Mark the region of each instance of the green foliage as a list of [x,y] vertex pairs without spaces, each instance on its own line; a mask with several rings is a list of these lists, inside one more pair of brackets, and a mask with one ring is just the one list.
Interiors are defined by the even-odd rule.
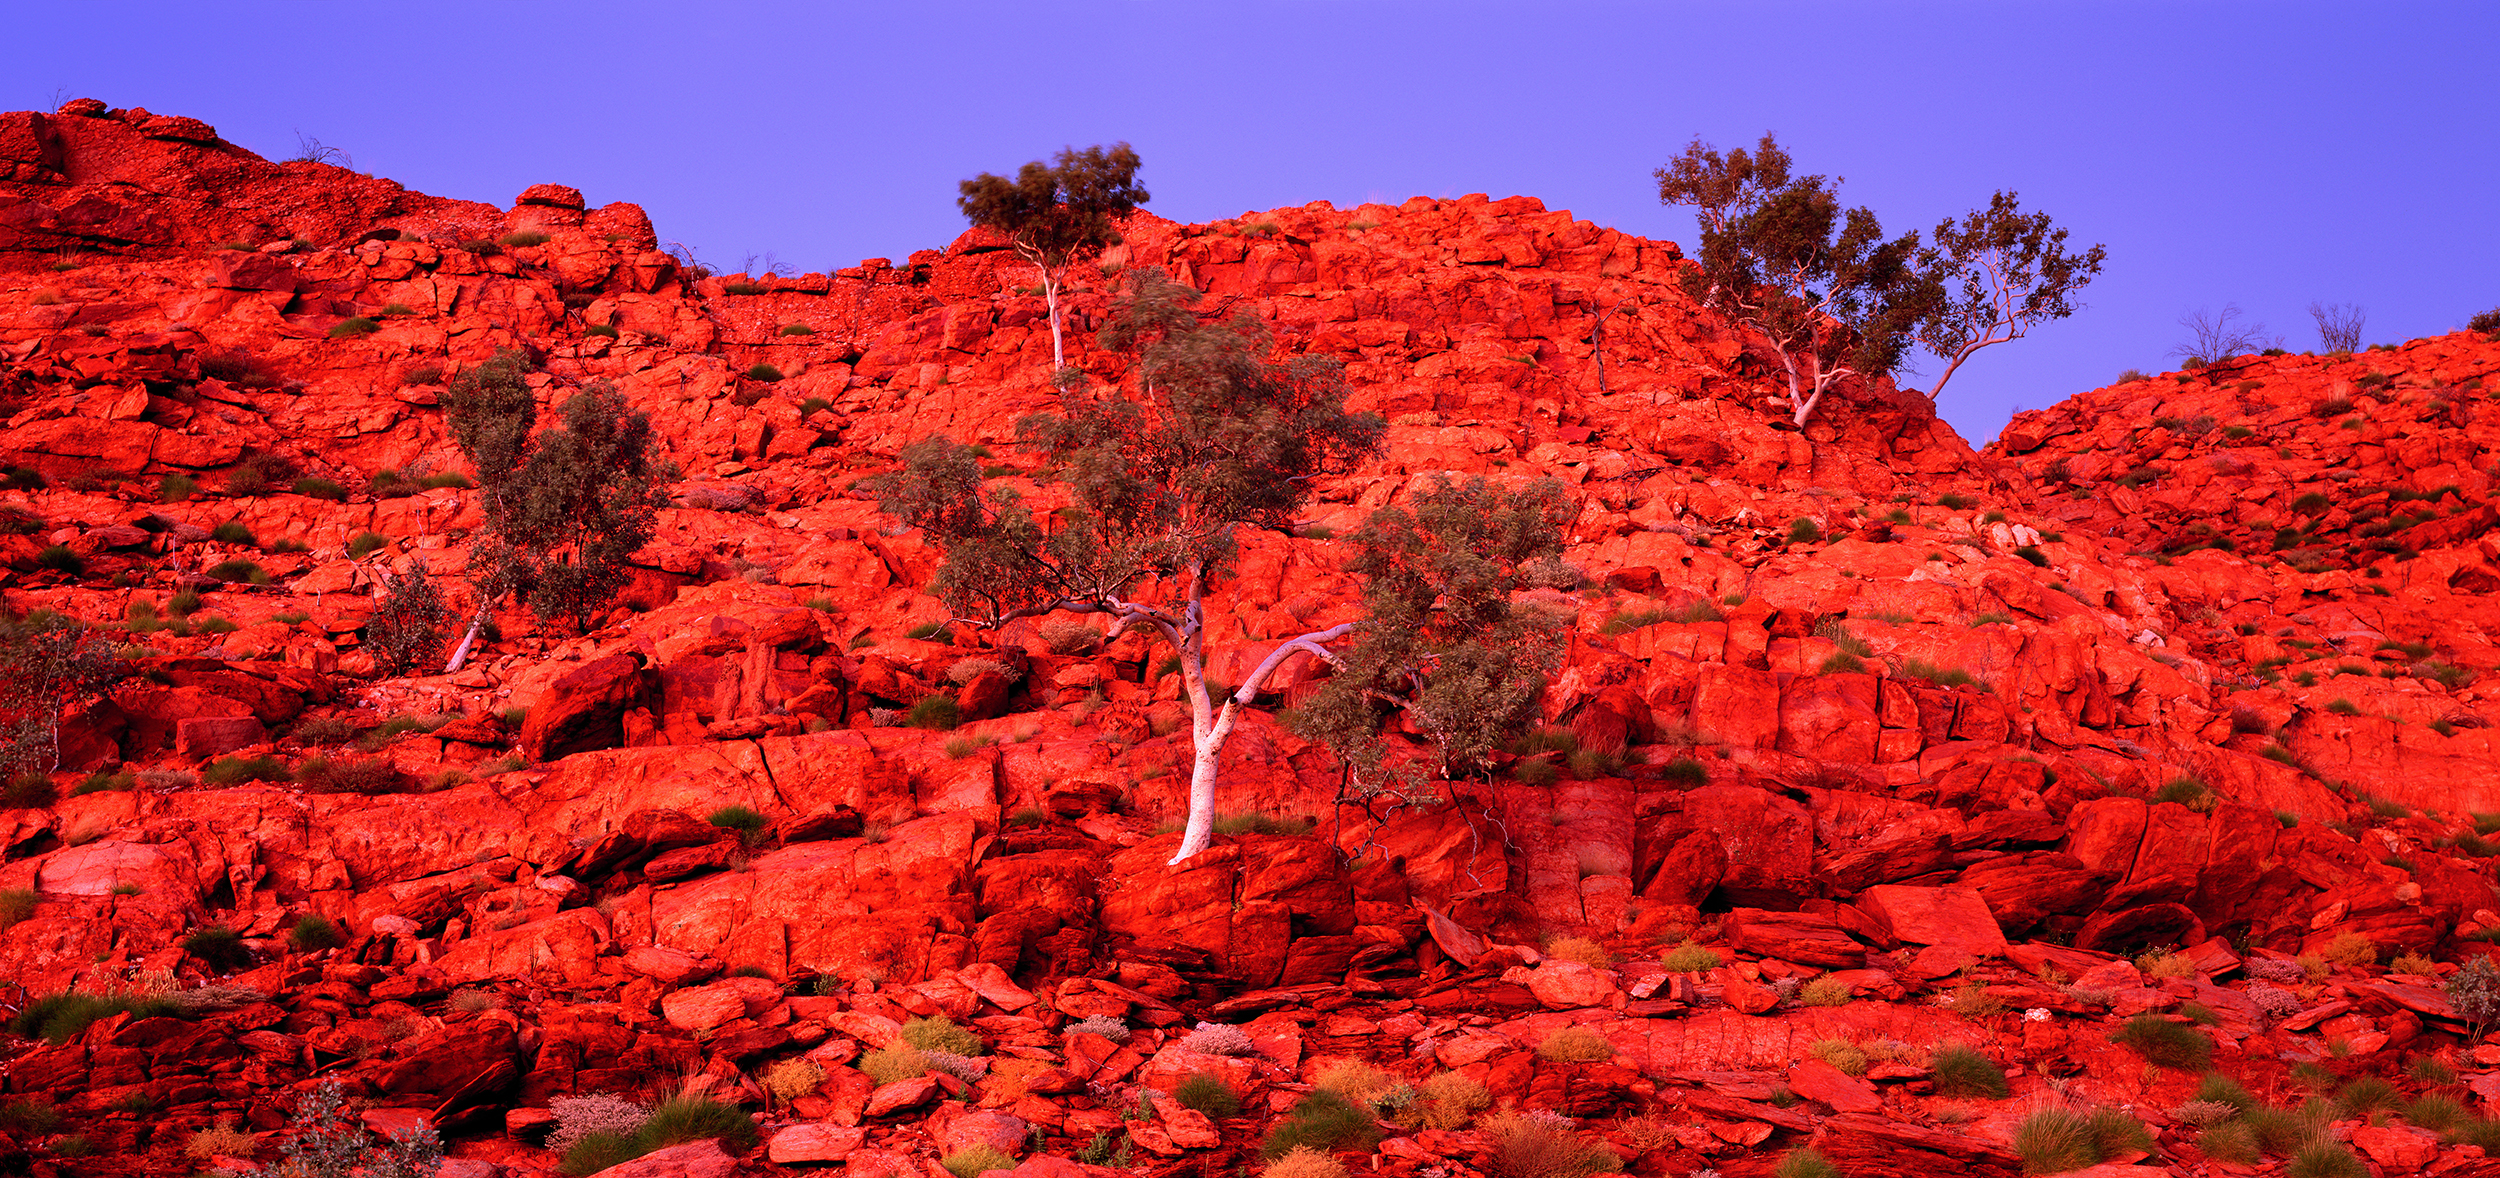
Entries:
[[1012,1170],[1016,1168],[1015,1159],[997,1148],[987,1145],[975,1145],[950,1152],[940,1159],[940,1166],[955,1178],[977,1178],[981,1173],[992,1170]]
[[430,579],[425,562],[413,561],[406,573],[384,573],[385,597],[365,624],[364,637],[379,666],[388,675],[399,675],[438,664],[443,656],[446,629],[453,616]]
[[37,555],[36,562],[39,567],[74,577],[82,573],[85,566],[84,560],[64,544],[55,543],[44,548]]
[[211,539],[221,543],[248,546],[257,546],[257,540],[249,528],[238,520],[230,520],[219,524],[211,530]]
[[216,563],[203,570],[205,575],[217,580],[231,583],[239,582],[257,585],[268,584],[271,579],[268,573],[254,561],[236,558]]
[[1799,1146],[1784,1153],[1771,1172],[1772,1178],[1845,1178],[1844,1172],[1835,1164],[1810,1147]]
[[861,1056],[857,1066],[877,1084],[882,1085],[926,1074],[931,1066],[928,1058],[923,1052],[904,1043],[897,1042],[868,1052]]
[[199,489],[197,481],[189,476],[177,473],[171,473],[162,477],[159,483],[158,496],[160,501],[166,503],[182,502],[197,494]]
[[1135,181],[1141,158],[1126,142],[1061,151],[1050,165],[1038,160],[1024,164],[1013,180],[985,172],[959,185],[958,208],[972,225],[995,231],[1011,240],[1020,256],[1040,269],[1049,300],[1055,366],[1064,367],[1057,293],[1065,268],[1119,240],[1116,222],[1150,199],[1150,193]]
[[56,1046],[70,1042],[94,1022],[115,1014],[128,1013],[137,1018],[166,1017],[182,1014],[182,1008],[170,999],[128,994],[103,995],[67,990],[31,999],[8,1022],[10,1032],[30,1038],[40,1038]]
[[1942,668],[1915,658],[1904,660],[1898,673],[1905,678],[1920,679],[1940,687],[1973,686],[1984,686],[1977,678],[1966,671],[1958,668]]
[[563,1154],[560,1168],[563,1174],[584,1178],[640,1157],[649,1151],[640,1147],[633,1133],[603,1132],[585,1133],[567,1147]]
[[[1961,364],[1982,348],[2021,338],[2034,326],[2071,315],[2076,308],[2070,297],[2097,276],[2106,258],[2105,247],[2097,244],[2076,255],[2066,252],[2067,229],[2056,228],[2046,212],[2022,213],[2014,191],[1998,191],[1987,208],[1939,222],[1919,262],[1934,290],[1914,330],[1918,343],[1947,364],[1927,396],[1935,400]],[[2131,370],[2119,379],[2143,378]]]
[[[1188,668],[1204,667],[1204,597],[1229,574],[1243,528],[1287,529],[1313,478],[1374,447],[1384,427],[1375,415],[1347,413],[1343,377],[1334,361],[1306,355],[1271,362],[1267,333],[1245,315],[1224,323],[1202,323],[1190,308],[1199,295],[1152,270],[1140,270],[1099,340],[1134,357],[1134,394],[1090,393],[1082,373],[1063,372],[1059,411],[1019,422],[1025,444],[1052,455],[1069,499],[1046,530],[1010,486],[988,487],[973,449],[936,436],[904,448],[904,469],[873,484],[886,510],[921,530],[947,555],[928,588],[953,614],[986,625],[1058,611],[1105,613],[1170,641]],[[1219,744],[1243,698],[1215,701],[1202,679],[1186,686],[1217,717],[1204,739]],[[1202,846],[1214,813],[1211,806],[1194,808],[1184,851]],[[1132,587],[1152,577],[1171,595],[1161,603],[1131,601]]]
[[909,628],[904,635],[906,639],[917,641],[930,641],[952,646],[952,634],[947,622],[928,622]]
[[900,1032],[901,1041],[922,1051],[937,1051],[960,1056],[979,1056],[987,1050],[977,1035],[956,1025],[951,1019],[942,1016],[916,1017],[904,1023]]
[[743,1150],[756,1144],[758,1134],[751,1119],[738,1106],[694,1092],[682,1091],[657,1103],[635,1137],[647,1150],[713,1137],[733,1152]]
[[2293,1153],[2284,1171],[2286,1178],[2370,1178],[2371,1171],[2350,1149],[2331,1139],[2318,1139],[2306,1143]]
[[706,820],[710,825],[735,832],[743,844],[752,847],[763,838],[769,826],[769,820],[762,814],[744,804],[733,804],[716,809],[708,815]]
[[50,1104],[31,1097],[22,1097],[0,1104],[0,1130],[24,1134],[49,1134],[58,1127],[61,1119],[57,1108]]
[[380,324],[372,318],[356,316],[344,320],[330,329],[327,336],[332,339],[352,338],[372,333],[380,329]]
[[289,945],[298,952],[313,952],[336,947],[345,943],[345,936],[334,923],[316,914],[304,913],[298,915],[287,930]]
[[2487,956],[2476,954],[2469,957],[2459,970],[2444,979],[2442,986],[2452,1008],[2469,1026],[2469,1042],[2478,1042],[2500,1017],[2500,967],[2495,967]]
[[1721,955],[1715,951],[1699,945],[1688,942],[1673,948],[1661,958],[1661,967],[1670,972],[1698,972],[1718,968],[1722,961]]
[[816,334],[815,329],[803,323],[784,324],[779,330],[777,334],[781,336],[807,336]]
[[1260,1152],[1271,1160],[1303,1146],[1328,1153],[1339,1150],[1368,1151],[1380,1142],[1381,1135],[1374,1114],[1333,1089],[1319,1087],[1308,1094],[1269,1131]]
[[1799,544],[1820,542],[1824,538],[1822,529],[1816,521],[1809,517],[1800,517],[1793,519],[1788,531],[1789,542]]
[[1790,157],[1767,132],[1751,155],[1741,148],[1724,155],[1695,138],[1680,157],[1655,172],[1662,203],[1697,207],[1702,237],[1696,266],[1680,268],[1679,277],[1689,298],[1729,317],[1774,351],[1786,375],[1793,420],[1803,426],[1827,390],[1849,375],[1875,380],[1898,369],[1913,329],[1934,300],[1934,287],[1918,273],[1918,237],[1913,233],[1886,241],[1875,214],[1864,208],[1842,209],[1833,180],[1821,175],[1792,175]]
[[1688,788],[1696,788],[1707,784],[1708,771],[1701,761],[1689,756],[1678,756],[1662,767],[1661,775],[1664,780]]
[[347,498],[347,490],[342,484],[327,478],[308,476],[295,480],[290,489],[294,494],[334,502],[344,502]]
[[1183,1106],[1218,1120],[1239,1115],[1242,1105],[1237,1095],[1220,1077],[1208,1072],[1198,1071],[1185,1078],[1174,1088],[1173,1097]]
[[456,377],[444,397],[447,420],[482,481],[489,540],[480,546],[481,592],[489,600],[517,594],[542,618],[565,616],[584,628],[626,582],[625,562],[650,540],[661,498],[655,486],[674,475],[658,455],[647,415],[627,410],[621,395],[604,382],[591,384],[561,404],[562,423],[532,437],[536,411],[522,355],[508,350]]
[[216,924],[199,929],[186,936],[181,943],[185,952],[218,972],[232,972],[249,968],[252,962],[251,953],[235,930],[223,924]]
[[2138,1121],[2117,1109],[2101,1106],[2086,1110],[2065,1106],[2048,1106],[2035,1111],[2017,1124],[2012,1146],[2023,1162],[2025,1174],[2052,1174],[2087,1168],[2129,1153],[2151,1149],[2153,1139]]
[[2403,1097],[2396,1087],[2386,1079],[2376,1076],[2362,1076],[2346,1084],[2336,1097],[2335,1104],[2344,1117],[2350,1119],[2365,1119],[2369,1113],[2396,1108],[2403,1104]]
[[39,904],[39,894],[31,888],[0,889],[0,932],[5,930],[31,917]]
[[960,724],[960,708],[952,696],[938,694],[923,698],[910,709],[904,722],[909,727],[934,730],[951,730]]
[[302,1095],[274,1173],[294,1178],[432,1178],[439,1173],[442,1157],[441,1139],[429,1122],[410,1132],[379,1141],[363,1128],[357,1111],[349,1107],[343,1083],[329,1078]]
[[2253,1166],[2263,1158],[2255,1130],[2245,1122],[2231,1121],[2201,1131],[2196,1140],[2199,1151],[2214,1161],[2241,1166]]
[[1490,774],[1493,753],[1535,723],[1546,680],[1560,664],[1564,628],[1559,615],[1515,601],[1520,590],[1552,581],[1558,572],[1562,521],[1569,511],[1561,486],[1547,481],[1508,491],[1477,478],[1459,484],[1442,477],[1403,507],[1383,507],[1353,536],[1358,551],[1346,567],[1364,579],[1364,614],[1333,675],[1287,717],[1293,731],[1329,746],[1361,786],[1378,789],[1391,784],[1380,733],[1397,710],[1436,747],[1446,778],[1479,778]]
[[498,244],[507,247],[526,247],[544,244],[549,238],[545,233],[532,230],[523,230],[508,233],[497,239]]
[[584,327],[584,335],[588,336],[614,339],[621,337],[621,330],[612,325],[602,324],[595,324]]
[[783,373],[776,367],[767,363],[757,363],[749,368],[745,374],[749,379],[767,383],[779,382],[783,378]]
[[1559,1118],[1508,1112],[1490,1119],[1483,1131],[1492,1148],[1487,1171],[1491,1178],[1582,1178],[1619,1172],[1623,1162],[1611,1149]]
[[370,795],[394,792],[401,784],[397,768],[389,759],[381,757],[356,759],[334,758],[317,755],[304,761],[295,771],[295,779],[310,793],[342,793]]
[[347,543],[345,551],[351,559],[360,559],[390,543],[389,538],[378,533],[367,531],[358,534]]
[[1967,1098],[2006,1099],[2011,1093],[2004,1071],[1978,1051],[1963,1044],[1949,1043],[1934,1051],[1931,1061],[1935,1090],[1941,1096]]
[[0,613],[0,775],[12,777],[31,771],[48,773],[58,766],[58,730],[62,713],[69,707],[108,688],[126,673],[112,643],[99,633],[48,611],[36,611],[21,618]]
[[2131,1018],[2110,1036],[2113,1041],[2134,1051],[2154,1065],[2181,1071],[2201,1071],[2210,1066],[2214,1047],[2213,1040],[2193,1025],[2174,1022],[2157,1013],[2145,1013]]

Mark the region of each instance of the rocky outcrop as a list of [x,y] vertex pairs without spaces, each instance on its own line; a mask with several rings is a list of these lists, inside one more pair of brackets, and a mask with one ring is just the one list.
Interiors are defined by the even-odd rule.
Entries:
[[[1504,754],[1492,780],[1438,783],[1430,805],[1345,797],[1333,762],[1275,720],[1301,679],[1246,712],[1220,764],[1228,831],[1208,853],[1168,866],[1189,766],[1178,679],[1144,634],[932,631],[934,551],[858,484],[934,431],[991,445],[993,470],[1047,509],[1056,487],[1011,446],[1015,418],[1050,404],[1047,328],[1020,262],[987,235],[827,274],[705,276],[658,252],[641,211],[537,184],[506,209],[434,199],[319,163],[258,161],[195,121],[82,103],[0,124],[0,545],[6,602],[115,630],[131,674],[65,715],[57,801],[0,813],[3,972],[31,990],[165,988],[180,1013],[108,1017],[51,1043],[8,1040],[7,1092],[54,1103],[95,1146],[160,1168],[219,1116],[273,1134],[289,1093],[336,1075],[387,1125],[432,1120],[474,1165],[543,1170],[551,1100],[694,1074],[770,1122],[753,1157],[682,1144],[630,1164],[659,1175],[812,1164],[919,1174],[936,1151],[989,1144],[1035,1176],[1236,1164],[1334,1060],[1369,1059],[1412,1088],[1454,1071],[1505,1104],[1566,1114],[1642,1172],[1684,1172],[1809,1143],[1856,1174],[2014,1173],[2011,1105],[1940,1095],[1928,1045],[1962,1041],[2006,1068],[2015,1092],[2128,1103],[2159,1130],[2157,1160],[2190,1165],[2192,1084],[2109,1039],[2126,1018],[2201,1024],[2224,1069],[2271,1094],[2294,1062],[2353,1077],[2430,1055],[2481,1091],[2500,1062],[2439,988],[2500,929],[2488,855],[2492,549],[2483,384],[2500,344],[2463,334],[2350,357],[2268,357],[2113,387],[2025,416],[1975,455],[1915,396],[1850,385],[1802,432],[1768,407],[1760,357],[1680,294],[1677,251],[1511,197],[1289,208],[1203,226],[1136,217],[1099,273],[1156,265],[1345,369],[1356,404],[1389,420],[1385,454],[1315,485],[1306,527],[1248,535],[1206,622],[1215,680],[1234,683],[1283,636],[1357,616],[1346,533],[1441,472],[1560,479],[1576,503],[1566,555],[1584,584],[1540,593],[1571,634],[1541,718],[1574,752]],[[686,471],[626,593],[585,631],[503,612],[459,674],[380,678],[361,636],[383,576],[426,563],[462,618],[482,509],[441,420],[445,379],[509,346],[527,348],[545,404],[594,379],[617,385]],[[1485,1171],[1490,1143],[1396,1098],[1367,1166],[1394,1176]],[[880,1085],[861,1065],[915,1017],[969,1027],[990,1054]],[[2351,1124],[2347,1137],[2380,1164],[2470,1173],[2472,1156],[2400,1125]],[[1096,341],[1114,291],[1083,280],[1066,297],[1074,362],[1110,382],[1128,362]],[[1245,1103],[1231,1118],[1165,1099],[1202,1072]],[[824,1078],[765,1100],[771,1068],[804,1060]],[[949,732],[907,726],[913,708],[942,697],[964,722]]]

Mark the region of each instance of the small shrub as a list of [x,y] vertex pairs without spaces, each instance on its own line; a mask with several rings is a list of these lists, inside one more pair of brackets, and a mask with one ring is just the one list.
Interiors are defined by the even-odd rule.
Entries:
[[1014,1170],[1017,1164],[1012,1157],[992,1146],[981,1144],[947,1153],[940,1161],[941,1167],[956,1178],[977,1178],[982,1173],[992,1170]]
[[159,481],[158,494],[160,502],[173,503],[185,501],[198,493],[199,486],[196,480],[188,476],[180,474],[167,474]]
[[2007,1010],[2005,1003],[1997,997],[1984,985],[1974,982],[1958,987],[1948,1008],[1961,1017],[1974,1021],[1983,1021],[2003,1016]]
[[197,1130],[187,1139],[183,1151],[186,1156],[199,1161],[222,1158],[250,1159],[256,1151],[256,1141],[253,1136],[233,1128],[230,1119],[221,1118],[214,1126]]
[[743,804],[733,804],[713,810],[705,819],[709,825],[735,832],[743,844],[752,847],[764,837],[770,821],[762,814]]
[[1312,1083],[1315,1088],[1333,1090],[1360,1106],[1373,1107],[1385,1096],[1400,1086],[1397,1079],[1382,1069],[1361,1060],[1349,1058],[1336,1058],[1320,1064],[1314,1073]]
[[783,379],[783,373],[776,367],[767,363],[756,363],[745,372],[749,379],[768,383],[777,382]]
[[1372,1111],[1358,1106],[1333,1089],[1316,1088],[1296,1104],[1289,1114],[1272,1128],[1262,1147],[1262,1155],[1274,1160],[1303,1147],[1325,1152],[1343,1150],[1367,1152],[1377,1145],[1382,1135]]
[[2183,1071],[2200,1071],[2210,1066],[2214,1047],[2213,1040],[2192,1025],[2173,1022],[2159,1014],[2148,1013],[2134,1016],[2112,1035],[2112,1041],[2129,1048],[2153,1065]]
[[317,755],[304,761],[296,770],[295,777],[307,792],[373,795],[395,792],[401,783],[396,766],[387,758],[373,757],[348,759]]
[[1613,959],[1601,944],[1588,938],[1572,936],[1554,939],[1547,947],[1548,956],[1597,968],[1612,967]]
[[544,244],[549,238],[544,232],[524,230],[508,233],[497,239],[499,245],[507,247],[528,247]]
[[78,991],[62,991],[28,1000],[6,1025],[13,1033],[30,1038],[40,1038],[57,1047],[79,1037],[92,1023],[119,1013],[129,1013],[135,1018],[166,1017],[182,1014],[182,1008],[170,999],[160,996],[126,993],[102,995]]
[[1124,1043],[1131,1037],[1131,1031],[1123,1019],[1106,1015],[1095,1015],[1069,1024],[1062,1028],[1063,1037],[1082,1033],[1096,1035],[1118,1043]]
[[1807,1054],[1850,1076],[1862,1076],[1868,1068],[1870,1061],[1865,1051],[1849,1041],[1841,1039],[1824,1039],[1813,1042],[1807,1049]]
[[2452,1008],[2469,1026],[2470,1042],[2478,1042],[2496,1021],[2500,1021],[2500,967],[2494,967],[2488,957],[2478,954],[2469,958],[2460,969],[2441,984]]
[[374,319],[361,316],[355,316],[342,321],[329,330],[328,337],[332,339],[344,339],[370,334],[379,330],[381,325]]
[[1246,1032],[1234,1025],[1202,1022],[1180,1040],[1179,1046],[1184,1050],[1207,1054],[1230,1056],[1247,1056],[1255,1053],[1256,1048]]
[[1206,1071],[1197,1071],[1188,1076],[1174,1089],[1173,1096],[1182,1106],[1217,1119],[1229,1118],[1240,1114],[1241,1103],[1237,1095],[1220,1077]]
[[288,930],[288,940],[291,947],[298,952],[315,952],[344,945],[345,937],[338,927],[327,919],[315,914],[305,913],[298,915]]
[[2346,1084],[2336,1097],[2335,1105],[2345,1118],[2365,1119],[2370,1113],[2397,1108],[2403,1104],[2403,1097],[2394,1085],[2385,1079],[2377,1076],[2362,1076]]
[[0,1104],[0,1130],[29,1134],[42,1134],[52,1132],[60,1123],[59,1111],[52,1105],[30,1097],[22,1097]]
[[257,547],[257,540],[249,528],[238,520],[229,520],[217,525],[211,532],[211,539],[221,543]]
[[2447,1093],[2434,1091],[2419,1096],[2404,1109],[2404,1117],[2414,1125],[2436,1132],[2447,1132],[2469,1119],[2471,1115],[2464,1105],[2454,1096]]
[[2100,1106],[2087,1110],[2052,1105],[2030,1114],[2017,1125],[2012,1145],[2023,1163],[2025,1174],[2052,1174],[2087,1168],[2135,1152],[2151,1149],[2151,1137],[2137,1120],[2115,1109]]
[[1600,1035],[1586,1026],[1565,1026],[1550,1034],[1536,1049],[1537,1056],[1546,1060],[1558,1062],[1598,1062],[1612,1057],[1615,1049]]
[[31,888],[13,888],[0,891],[0,931],[3,931],[32,917],[39,903],[39,894]]
[[784,324],[779,330],[777,334],[781,336],[807,336],[816,334],[815,329],[803,323]]
[[734,1152],[754,1145],[758,1135],[752,1120],[736,1106],[690,1090],[682,1090],[653,1106],[649,1117],[634,1136],[650,1150],[714,1137]]
[[256,755],[251,757],[227,756],[212,762],[201,774],[202,784],[212,786],[232,786],[258,781],[286,781],[291,776],[285,765],[272,756]]
[[2214,1161],[2232,1165],[2253,1166],[2263,1159],[2255,1130],[2247,1124],[2234,1121],[2205,1128],[2196,1139],[2198,1150]]
[[1833,1007],[1847,1005],[1852,999],[1852,989],[1846,981],[1826,974],[1805,983],[1798,994],[1798,1001],[1806,1006]]
[[2370,1171],[2350,1149],[2331,1139],[2317,1139],[2302,1145],[2291,1157],[2284,1172],[2287,1178],[2370,1178]]
[[923,1051],[941,1051],[964,1056],[977,1056],[985,1053],[986,1049],[977,1035],[960,1027],[944,1016],[913,1018],[902,1025],[900,1033],[901,1041]]
[[1823,533],[1818,523],[1810,517],[1798,517],[1792,521],[1788,531],[1788,539],[1793,543],[1811,543],[1820,542],[1823,538]]
[[2378,946],[2365,935],[2358,932],[2344,932],[2330,939],[2322,949],[2322,954],[2329,962],[2349,967],[2356,967],[2374,964],[2378,955]]
[[1611,1150],[1551,1114],[1507,1112],[1490,1120],[1484,1131],[1492,1150],[1487,1172],[1494,1178],[1585,1178],[1590,1175],[1621,1171],[1621,1161]]
[[1845,1178],[1844,1172],[1835,1164],[1812,1148],[1800,1146],[1785,1153],[1771,1171],[1772,1178]]
[[1975,1049],[1956,1043],[1949,1043],[1935,1050],[1931,1060],[1935,1089],[1939,1095],[1958,1098],[2005,1099],[2011,1093],[2004,1071]]
[[1669,951],[1661,959],[1662,968],[1670,972],[1697,972],[1719,968],[1723,959],[1716,951],[1688,942]]
[[1442,1072],[1430,1078],[1419,1088],[1415,1110],[1426,1128],[1449,1129],[1462,1128],[1492,1104],[1489,1091],[1483,1084],[1456,1072]]
[[218,562],[204,570],[205,575],[224,582],[241,582],[258,585],[269,583],[271,579],[268,573],[256,563],[245,559],[236,558]]
[[584,328],[584,336],[614,339],[621,337],[621,330],[612,325],[602,324],[594,324]]
[[234,972],[249,968],[253,960],[250,950],[245,946],[239,933],[222,923],[197,930],[185,937],[181,943],[183,950],[218,972]]
[[[1296,1146],[1271,1162],[1260,1171],[1260,1178],[1348,1178],[1348,1170],[1327,1153],[1307,1146]],[[1108,1143],[1105,1139],[1103,1156],[1093,1159],[1097,1165],[1108,1161]],[[1088,1160],[1080,1153],[1080,1160]]]
[[950,696],[939,694],[923,698],[909,710],[905,722],[909,727],[932,730],[950,730],[960,725],[960,710],[955,700]]
[[378,533],[367,531],[358,534],[347,543],[345,552],[352,559],[360,559],[390,544],[389,538]]
[[39,567],[71,576],[76,576],[83,572],[85,565],[84,560],[64,544],[52,544],[42,549],[35,558]]

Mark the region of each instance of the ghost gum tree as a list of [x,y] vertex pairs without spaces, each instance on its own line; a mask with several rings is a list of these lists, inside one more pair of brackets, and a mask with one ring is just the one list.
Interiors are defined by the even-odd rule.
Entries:
[[1774,352],[1785,372],[1793,423],[1804,426],[1826,392],[1845,378],[1876,379],[1898,371],[1912,342],[1937,356],[1947,365],[1927,396],[1933,402],[1960,366],[1979,350],[2021,338],[2039,324],[2073,314],[2072,294],[2095,278],[2107,256],[2103,245],[2069,254],[2067,236],[2044,212],[2023,213],[2015,192],[1999,191],[1986,208],[1941,221],[1924,249],[1915,231],[1888,240],[1871,209],[1841,207],[1834,177],[1796,174],[1789,156],[1767,132],[1752,153],[1737,148],[1723,154],[1696,138],[1680,156],[1654,173],[1663,203],[1696,208],[1702,237],[1697,263],[1679,276],[1688,297],[1731,318]]
[[1060,151],[1052,164],[1028,161],[1013,179],[986,173],[960,183],[958,207],[971,223],[1006,236],[1018,254],[1040,271],[1052,334],[1054,369],[1065,367],[1060,296],[1068,266],[1119,241],[1116,222],[1150,199],[1150,193],[1135,181],[1141,158],[1126,142]]
[[1933,285],[1919,272],[1917,233],[1887,240],[1875,213],[1865,208],[1843,209],[1832,177],[1793,174],[1790,156],[1766,133],[1752,154],[1739,147],[1724,154],[1695,138],[1682,155],[1654,173],[1662,203],[1696,207],[1702,234],[1697,266],[1684,269],[1679,279],[1688,297],[1730,317],[1773,351],[1784,369],[1793,424],[1804,426],[1828,391],[1846,377],[1876,378],[1899,367],[1912,327],[1933,301]]
[[1575,511],[1559,481],[1548,479],[1506,489],[1478,476],[1455,482],[1443,475],[1402,504],[1382,508],[1350,539],[1356,551],[1347,568],[1364,580],[1363,615],[1325,680],[1286,717],[1294,732],[1330,747],[1346,773],[1344,794],[1365,802],[1386,795],[1418,804],[1435,800],[1411,766],[1392,763],[1385,727],[1401,713],[1438,753],[1433,777],[1456,779],[1486,776],[1496,750],[1535,723],[1548,679],[1562,662],[1564,615],[1521,595],[1529,589],[1576,587],[1582,574],[1561,562],[1562,525]]
[[1385,425],[1377,415],[1347,411],[1342,373],[1334,360],[1304,355],[1274,360],[1267,330],[1245,313],[1209,323],[1192,311],[1199,294],[1149,268],[1135,272],[1099,342],[1133,357],[1126,390],[1092,387],[1078,370],[1061,368],[1059,410],[1020,421],[1021,442],[1055,461],[1068,506],[1039,516],[1008,486],[988,484],[973,448],[938,436],[904,450],[904,467],[878,487],[884,509],[925,532],[946,554],[929,588],[962,623],[987,628],[1055,612],[1106,615],[1115,630],[1142,629],[1170,644],[1177,657],[1194,750],[1188,817],[1174,864],[1204,850],[1212,835],[1219,756],[1239,713],[1294,655],[1329,656],[1328,646],[1353,629],[1349,622],[1285,640],[1220,699],[1206,680],[1205,601],[1230,579],[1244,529],[1288,529],[1314,478],[1378,451]]

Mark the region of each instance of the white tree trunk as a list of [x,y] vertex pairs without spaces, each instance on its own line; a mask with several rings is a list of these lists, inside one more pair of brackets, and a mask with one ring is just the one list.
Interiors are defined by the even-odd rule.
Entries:
[[1065,367],[1061,318],[1058,297],[1059,282],[1048,266],[1039,266],[1042,276],[1053,343],[1054,372]]
[[463,666],[490,613],[490,603],[481,600],[479,607],[462,639],[450,657],[444,673],[449,674],[458,672]]
[[1203,671],[1203,651],[1194,608],[1181,655],[1183,690],[1191,705],[1194,750],[1189,811],[1180,846],[1168,864],[1179,864],[1209,846],[1216,812],[1216,777],[1222,749],[1243,707],[1260,693],[1267,679],[1293,655],[1301,652],[1324,659],[1333,657],[1322,644],[1352,632],[1353,622],[1300,636],[1280,645],[1266,657],[1219,707],[1207,694]]

